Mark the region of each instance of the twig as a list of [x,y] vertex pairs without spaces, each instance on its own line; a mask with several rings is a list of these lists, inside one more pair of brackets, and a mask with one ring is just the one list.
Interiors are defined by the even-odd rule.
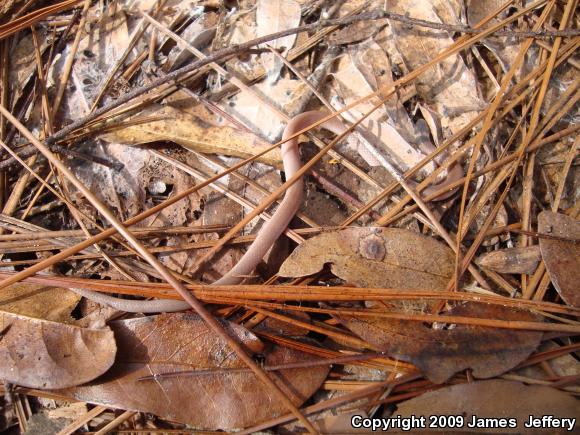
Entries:
[[121,424],[127,420],[135,415],[137,413],[134,411],[125,411],[98,431],[93,434],[96,435],[104,435],[108,434],[115,429]]
[[[251,368],[254,373],[276,396],[312,433],[318,433],[312,425],[303,415],[293,403],[281,387],[273,381],[247,353],[240,343],[230,336],[218,321],[184,286],[181,282],[176,279],[156,257],[152,255],[94,194],[81,182],[74,175],[59,159],[55,157],[47,147],[39,141],[2,106],[0,106],[0,112],[19,129],[21,133],[37,147],[41,153],[45,155],[57,169],[61,171],[67,178],[93,205],[150,265],[154,267],[157,271],[191,306],[200,316],[211,330],[221,337],[245,364]],[[7,285],[4,280],[0,285]]]
[[[344,26],[355,22],[386,18],[384,11],[377,11],[366,14],[360,14],[352,17],[330,20],[322,20],[318,22],[260,37],[242,44],[236,44],[208,55],[204,59],[196,61],[171,73],[152,81],[150,84],[133,90],[107,105],[72,123],[46,139],[46,143],[51,144],[63,139],[73,131],[85,125],[89,122],[119,106],[166,83],[177,83],[180,77],[211,63],[226,59],[237,55],[254,46],[261,44],[286,36],[330,26]],[[539,0],[500,23],[502,26],[513,21],[525,13],[545,3],[545,0]],[[480,39],[496,32],[499,26],[495,25],[489,28],[478,30],[477,33]]]
[[57,435],[70,435],[74,433],[97,416],[107,410],[107,408],[103,406],[96,406],[91,410],[80,416],[67,426],[57,433]]
[[[380,94],[383,98],[387,98],[391,95],[400,87],[410,82],[430,68],[452,55],[475,43],[487,35],[492,33],[501,27],[517,19],[545,2],[541,0],[532,4],[501,22],[493,25],[482,34],[469,38],[462,38],[453,45],[437,55],[432,59],[397,81],[387,89],[382,89],[359,99],[341,109],[336,113],[342,113]],[[190,195],[214,181],[240,168],[281,145],[284,142],[279,142],[249,158],[245,159],[204,182],[183,191],[155,206],[127,220],[124,225],[133,225]],[[1,283],[0,287],[16,282],[44,269],[57,262],[63,260],[98,241],[106,239],[116,233],[116,228],[109,228],[101,233],[81,242],[54,255],[25,270],[18,273],[11,278]],[[160,80],[152,83],[150,87],[140,88],[134,91],[139,95],[155,87],[166,83],[166,76]],[[332,115],[322,119],[317,123],[287,139],[290,140],[323,123],[335,115]],[[69,127],[56,134],[66,136],[66,129],[74,130],[72,123]],[[77,125],[83,125],[87,118],[79,121]],[[207,57],[203,62],[209,62],[211,58]],[[133,96],[126,97],[129,101]],[[187,68],[194,69],[191,65]],[[282,190],[276,194],[281,194]]]

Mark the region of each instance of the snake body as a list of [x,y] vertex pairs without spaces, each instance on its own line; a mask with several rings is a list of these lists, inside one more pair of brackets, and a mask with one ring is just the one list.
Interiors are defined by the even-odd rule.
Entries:
[[[254,269],[274,243],[284,231],[302,203],[304,180],[300,179],[286,190],[285,196],[270,220],[265,222],[254,241],[236,265],[212,285],[233,285],[241,283]],[[132,300],[122,299],[106,295],[102,293],[84,289],[72,288],[74,292],[93,301],[121,311],[140,313],[173,312],[190,309],[190,305],[184,301],[164,299],[148,300]],[[281,149],[283,164],[287,178],[291,178],[300,168],[302,164],[300,159],[298,145],[298,136],[283,142]],[[288,139],[304,129],[326,117],[326,113],[318,111],[309,111],[296,116],[289,121],[283,133],[283,140]],[[423,192],[428,195],[444,187],[464,175],[459,165],[453,165],[449,170],[447,178],[440,183],[429,186]],[[336,134],[342,134],[347,128],[335,118],[330,118],[319,126]],[[444,200],[454,192],[450,191],[438,196],[435,200]]]

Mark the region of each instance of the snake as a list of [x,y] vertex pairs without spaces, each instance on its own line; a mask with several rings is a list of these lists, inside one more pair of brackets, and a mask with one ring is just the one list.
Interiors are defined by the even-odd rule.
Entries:
[[[225,275],[210,285],[234,285],[239,284],[252,272],[275,242],[285,230],[302,203],[304,186],[304,182],[301,176],[296,182],[287,189],[281,202],[269,221],[265,222],[252,243],[238,262]],[[131,300],[114,297],[90,290],[78,288],[70,288],[77,294],[98,303],[120,311],[135,313],[148,313],[173,312],[191,309],[190,305],[185,301],[169,299],[137,300]],[[302,167],[299,151],[297,133],[328,117],[328,113],[320,111],[307,111],[292,118],[285,127],[282,138],[281,152],[284,171],[288,180]],[[431,185],[423,190],[424,194],[428,196],[451,184],[463,176],[463,172],[459,164],[455,163],[448,170],[447,177],[439,183]],[[336,118],[330,118],[318,126],[341,136],[346,130],[345,125]],[[444,192],[433,199],[438,201],[446,199],[455,193],[452,188],[450,191]]]

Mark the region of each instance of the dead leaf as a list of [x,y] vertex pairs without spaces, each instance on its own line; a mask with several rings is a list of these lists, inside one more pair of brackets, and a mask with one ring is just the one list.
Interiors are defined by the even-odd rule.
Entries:
[[[258,37],[275,33],[297,27],[300,23],[301,17],[301,5],[294,0],[258,0],[256,8],[256,32]],[[284,64],[272,53],[263,53],[261,57],[264,67],[267,72],[271,82],[273,82],[277,79]],[[268,45],[276,49],[284,49],[282,54],[286,54],[293,46],[296,39],[296,34],[292,34],[275,40],[268,43]]]
[[[580,244],[545,238],[540,238],[540,245],[542,258],[554,286],[564,301],[571,306],[580,307],[580,290],[579,286],[580,280]],[[538,232],[574,240],[580,240],[580,222],[566,215],[545,211],[538,214]]]
[[[408,133],[412,128],[412,124],[407,118],[399,119],[400,113],[380,107],[377,111],[373,109],[381,101],[379,97],[374,97],[343,113],[348,121],[355,122],[361,119],[368,112],[372,112],[361,124],[364,128],[364,139],[381,153],[393,161],[398,168],[405,171],[414,166],[423,159],[424,155],[410,144],[409,140],[414,139],[414,132]],[[351,49],[348,56],[343,56],[338,59],[337,70],[332,76],[337,86],[337,92],[342,99],[335,99],[331,101],[335,109],[339,110],[352,103],[375,92],[379,83],[375,76],[378,74],[379,65],[383,62],[383,69],[388,67],[388,59],[381,47],[376,43],[372,41],[361,43]],[[367,150],[368,145],[361,143],[358,147],[358,151],[368,164],[372,166],[377,166],[381,163]],[[424,177],[434,170],[434,166],[431,162],[419,171]],[[386,122],[385,115],[397,117]],[[396,100],[390,99],[392,104]]]
[[[10,52],[11,68],[9,69],[10,74],[8,83],[11,97],[14,101],[18,101],[22,95],[27,85],[35,76],[36,67],[34,46],[32,36],[30,35],[21,39],[18,42]],[[46,32],[41,26],[35,30],[38,32],[38,39],[41,45],[40,50],[42,54],[49,46]]]
[[[527,428],[523,425],[530,421],[531,415],[538,420],[547,415],[553,418],[577,419],[580,412],[578,401],[571,395],[553,388],[503,380],[487,380],[454,385],[425,393],[420,396],[399,404],[398,409],[393,417],[427,416],[427,425],[439,416],[456,416],[454,421],[464,423],[454,428],[448,425],[438,429],[429,424],[429,431],[450,432],[503,433],[534,434],[544,430],[536,428]],[[512,425],[501,428],[470,426],[474,421],[482,424],[485,418],[495,419],[507,419],[506,424],[511,421]],[[544,431],[548,433],[555,434],[570,433],[571,429],[554,426]]]
[[89,382],[107,371],[114,362],[116,347],[112,331],[108,328],[100,329],[87,329],[0,311],[0,378],[19,385],[32,388],[65,388]]
[[330,415],[320,419],[315,422],[317,428],[324,434],[339,434],[352,433],[371,432],[371,429],[357,428],[353,428],[352,419],[355,416],[359,416],[363,418],[368,418],[367,414],[362,410],[358,409],[358,410],[343,413],[336,415]]
[[[416,83],[418,92],[441,116],[443,127],[448,128],[454,133],[459,130],[475,117],[484,105],[484,101],[480,97],[476,79],[473,73],[465,64],[460,54],[448,57],[437,65],[420,75]],[[408,26],[403,23],[391,20],[396,45],[407,67],[411,71],[421,66],[454,43],[453,39],[447,31],[440,31],[432,29],[425,29],[415,26]],[[389,11],[420,19],[436,22],[445,22],[449,24],[461,24],[457,11],[451,10],[431,0],[389,0],[386,5]]]
[[95,24],[88,27],[88,34],[81,39],[73,67],[73,73],[72,80],[75,85],[74,90],[67,99],[68,107],[67,116],[76,119],[79,115],[88,113],[90,106],[99,92],[102,84],[114,62],[119,59],[126,50],[130,42],[130,36],[128,26],[128,16],[119,8],[100,17]]
[[[263,81],[252,86],[252,92],[241,92],[230,99],[229,104],[224,107],[225,111],[244,122],[251,129],[269,140],[274,141],[280,139],[286,123],[279,113],[273,110],[272,106],[279,107],[286,113],[295,107],[300,98],[304,86],[300,80],[281,78],[275,82]],[[280,151],[276,150],[270,157],[271,161],[275,157],[279,163],[281,156]],[[265,100],[271,104],[264,104]]]
[[490,252],[482,255],[478,258],[477,263],[481,266],[500,273],[517,274],[530,274],[535,271],[541,258],[540,248],[539,244],[534,246],[503,249]]
[[[184,29],[180,36],[192,46],[200,50],[209,43],[215,35],[216,27],[218,16],[214,12],[207,11],[193,21]],[[193,54],[188,49],[184,49],[181,45],[177,45],[171,49],[167,57],[167,61],[163,66],[163,70],[167,72],[180,67],[188,61],[195,58]]]
[[[345,326],[378,349],[395,358],[413,363],[434,383],[443,383],[457,372],[470,368],[476,378],[490,378],[501,374],[516,366],[536,349],[542,338],[542,332],[491,328],[467,325],[453,325],[443,329],[434,329],[420,322],[412,321],[350,316],[337,316]],[[498,319],[518,321],[538,321],[539,317],[528,312],[495,305],[467,303],[458,305],[442,314],[447,315]]]
[[[341,27],[329,35],[327,40],[329,44],[340,45],[352,44],[358,42],[368,39],[382,27],[387,24],[386,20],[361,21],[349,26]],[[343,17],[350,13],[358,13],[362,2],[368,10],[384,7],[384,0],[376,0],[369,2],[350,1],[342,3],[339,14]]]
[[70,323],[74,321],[70,314],[80,300],[80,296],[69,290],[63,288],[20,282],[12,285],[4,289],[0,293],[0,310],[25,316],[57,322]]
[[[478,0],[468,0],[466,10],[467,8],[467,18],[469,25],[473,26],[479,22],[487,16],[499,8],[503,4],[501,0],[488,0],[483,2]],[[496,17],[492,22],[493,23],[498,21]],[[500,16],[506,15],[505,11]],[[484,27],[490,27],[489,23]]]
[[279,275],[286,277],[300,277],[314,274],[320,271],[326,263],[330,263],[332,272],[346,281],[360,287],[376,287],[410,289],[440,290],[445,288],[453,272],[454,254],[447,246],[432,238],[404,229],[373,227],[350,227],[338,230],[326,232],[309,239],[296,248],[280,268]]
[[[133,118],[128,119],[127,126],[102,136],[104,140],[120,142],[129,145],[136,145],[160,141],[170,141],[202,153],[221,154],[247,158],[265,149],[259,142],[253,134],[226,126],[208,124],[208,120],[195,117],[170,106],[155,106],[141,112]],[[276,166],[281,166],[281,155],[279,149],[275,149],[257,160]],[[131,124],[132,119],[140,122]]]
[[[229,430],[247,426],[287,412],[286,408],[248,370],[236,371],[232,369],[247,368],[220,338],[211,332],[200,318],[191,314],[166,314],[150,317],[111,322],[119,347],[119,352],[115,365],[104,377],[89,385],[59,391],[59,393],[87,402],[101,404],[111,407],[153,413],[163,418],[185,423],[200,428]],[[292,393],[294,403],[299,405],[318,389],[328,373],[328,366],[304,369],[279,370],[277,374]],[[308,355],[292,349],[278,347],[265,353],[266,366],[308,360]],[[224,322],[231,335],[242,342],[252,352],[263,352],[263,343],[246,329],[236,324]],[[137,381],[140,377],[184,370],[206,371],[195,376],[159,377],[154,380]]]
[[[447,246],[433,239],[408,230],[388,228],[356,228],[352,227],[321,234],[305,241],[293,252],[280,269],[279,276],[298,277],[318,273],[326,263],[330,263],[332,273],[348,282],[361,287],[443,290],[453,273],[453,253]],[[472,367],[475,376],[485,378],[495,376],[509,370],[530,354],[538,345],[542,336],[541,332],[506,330],[460,325],[447,329],[433,329],[415,321],[400,321],[381,318],[371,319],[367,317],[339,316],[341,322],[366,341],[393,357],[415,364],[434,382],[443,382],[457,372]],[[537,320],[536,315],[499,306],[487,306],[479,304],[466,304],[453,307],[447,314],[452,315],[519,320]],[[414,302],[404,301],[388,303],[390,308],[407,314],[427,312],[432,307],[432,302]]]

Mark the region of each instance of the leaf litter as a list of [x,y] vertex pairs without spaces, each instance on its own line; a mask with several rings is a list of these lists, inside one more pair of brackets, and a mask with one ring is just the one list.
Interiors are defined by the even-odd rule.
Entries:
[[[572,0],[521,5],[498,2],[420,0],[359,1],[251,0],[236,2],[153,0],[107,2],[69,1],[8,1],[0,5],[0,99],[0,139],[28,165],[34,176],[3,147],[0,151],[0,263],[2,280],[0,343],[3,401],[2,429],[58,423],[60,432],[156,429],[193,430],[351,431],[353,416],[382,418],[440,414],[517,419],[519,434],[530,414],[569,418],[578,416],[578,344],[578,141],[577,16]],[[330,111],[354,130],[325,153],[317,153],[336,136],[315,132],[299,135],[303,163],[309,164],[300,208],[284,237],[240,286],[205,286],[231,270],[277,207],[271,193],[287,181],[278,142],[289,119],[308,110]],[[219,322],[217,336],[194,313],[135,315],[101,307],[66,288],[86,288],[133,298],[175,298],[159,268],[165,268],[202,298]],[[68,175],[44,157],[7,115],[11,113],[52,150],[114,215],[125,221],[140,244],[159,259],[158,266],[120,236],[78,244],[111,224],[92,198],[83,196]],[[71,414],[57,397],[87,402]],[[460,173],[460,177],[435,193],[424,189]],[[242,360],[232,341],[242,344],[249,359]],[[285,35],[265,42],[254,39],[285,31]]]

